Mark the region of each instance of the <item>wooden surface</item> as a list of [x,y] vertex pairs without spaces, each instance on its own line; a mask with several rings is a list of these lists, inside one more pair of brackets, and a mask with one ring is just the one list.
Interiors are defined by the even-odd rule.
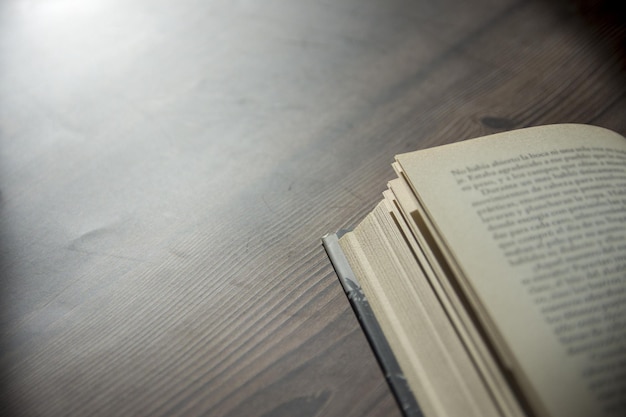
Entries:
[[0,415],[66,416],[195,415],[228,416],[394,416],[400,415],[319,241],[322,234],[357,223],[374,206],[393,173],[390,164],[395,154],[512,128],[559,122],[594,123],[626,134],[625,29],[618,2],[447,0],[226,1],[166,0],[6,0],[0,3],[0,347]]

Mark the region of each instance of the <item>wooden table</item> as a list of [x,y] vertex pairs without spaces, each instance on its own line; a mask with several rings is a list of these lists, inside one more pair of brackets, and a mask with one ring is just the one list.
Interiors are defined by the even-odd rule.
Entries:
[[319,241],[324,233],[355,224],[374,206],[393,173],[390,164],[395,154],[518,127],[559,122],[592,123],[626,133],[625,26],[616,2],[447,0],[225,1],[165,0],[6,0],[0,4],[0,344],[0,415],[143,416],[196,415],[227,416],[396,416],[400,414]]

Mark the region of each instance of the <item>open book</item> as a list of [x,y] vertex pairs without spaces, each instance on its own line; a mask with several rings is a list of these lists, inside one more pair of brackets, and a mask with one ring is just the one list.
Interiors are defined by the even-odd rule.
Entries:
[[394,167],[399,177],[389,182],[382,201],[353,231],[324,236],[324,245],[366,333],[406,414],[433,416],[549,416],[553,417],[626,416],[626,140],[616,133],[595,126],[564,124],[522,129],[396,156]]

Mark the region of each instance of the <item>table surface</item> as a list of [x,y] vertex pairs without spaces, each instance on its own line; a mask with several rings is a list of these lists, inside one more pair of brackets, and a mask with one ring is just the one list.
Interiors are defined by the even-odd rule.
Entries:
[[356,224],[375,205],[393,174],[390,164],[395,154],[514,128],[560,122],[592,123],[626,133],[626,64],[624,15],[617,11],[620,2],[477,0],[198,1],[132,0],[4,0],[0,10],[0,415],[68,415],[355,416],[396,416],[400,414],[321,245],[322,234]]

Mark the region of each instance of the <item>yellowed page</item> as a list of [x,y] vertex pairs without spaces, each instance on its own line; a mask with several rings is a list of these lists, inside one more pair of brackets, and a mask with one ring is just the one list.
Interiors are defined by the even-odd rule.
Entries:
[[[343,236],[340,240],[340,245],[360,283],[388,341],[426,417],[485,417],[502,415],[485,388],[469,357],[424,277],[422,271],[402,237],[383,201],[354,231]],[[426,285],[420,286],[413,284],[418,280]]]
[[581,125],[553,125],[510,132],[437,148],[401,155],[397,158],[446,251],[463,287],[506,362],[510,365],[538,415],[552,416],[623,415],[626,384],[625,344],[626,336],[626,263],[626,141],[621,136],[601,128]]
[[[484,338],[476,327],[475,323],[458,294],[454,289],[448,277],[450,272],[443,269],[437,256],[433,253],[432,242],[422,232],[410,212],[422,217],[422,211],[414,195],[404,180],[399,178],[389,182],[389,190],[384,193],[386,199],[395,201],[398,205],[396,211],[398,216],[405,220],[400,225],[407,237],[407,242],[416,254],[416,259],[422,267],[427,278],[454,328],[481,375],[485,385],[493,394],[494,400],[502,410],[502,414],[506,416],[523,416],[524,413],[509,381],[495,359]],[[418,281],[414,285],[421,285]]]

